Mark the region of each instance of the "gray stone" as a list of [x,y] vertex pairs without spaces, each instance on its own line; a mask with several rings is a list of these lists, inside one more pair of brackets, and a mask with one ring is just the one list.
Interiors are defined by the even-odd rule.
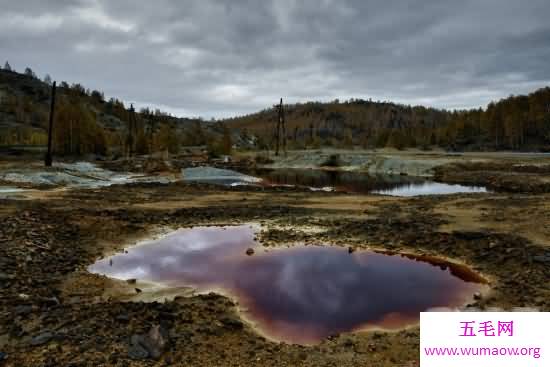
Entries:
[[146,359],[149,357],[149,353],[146,348],[142,345],[143,341],[142,340],[143,337],[139,335],[133,335],[131,339],[130,345],[128,350],[128,354],[131,359],[137,360],[141,360]]
[[26,315],[32,312],[33,309],[32,306],[28,305],[21,305],[15,307],[15,311],[16,315]]
[[48,331],[49,332],[44,332],[36,336],[31,339],[31,345],[33,346],[37,346],[45,344],[49,342],[54,338],[54,334]]
[[121,314],[117,316],[116,315],[116,320],[122,322],[129,322],[130,320],[130,318],[128,314]]
[[244,325],[241,321],[235,318],[229,317],[225,317],[220,320],[220,321],[226,328],[235,330],[239,330],[243,329]]
[[167,346],[168,342],[168,334],[160,325],[156,325],[151,328],[145,340],[145,347],[149,353],[150,357],[154,359],[159,359],[162,354]]
[[154,325],[146,336],[136,334],[131,337],[129,350],[128,351],[130,358],[137,360],[151,358],[157,360],[159,359],[166,348],[168,344],[168,333],[160,325]]

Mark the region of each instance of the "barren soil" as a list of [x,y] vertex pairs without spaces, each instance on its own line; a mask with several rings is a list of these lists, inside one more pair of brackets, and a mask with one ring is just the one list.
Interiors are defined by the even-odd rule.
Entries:
[[[301,243],[329,243],[338,246],[432,255],[468,265],[490,281],[491,294],[470,302],[469,307],[510,309],[528,307],[550,312],[550,192],[542,185],[530,185],[518,169],[509,171],[513,164],[465,167],[453,176],[455,181],[507,176],[515,172],[510,185],[503,184],[496,193],[405,198],[303,191],[295,189],[225,188],[208,185],[175,183],[167,184],[132,184],[93,189],[58,190],[20,200],[0,199],[0,365],[7,366],[407,366],[418,366],[419,328],[415,327],[397,332],[368,331],[334,336],[315,346],[290,345],[266,340],[238,316],[238,304],[220,294],[194,295],[188,288],[166,293],[148,292],[147,284],[130,284],[87,273],[86,267],[102,256],[118,251],[142,239],[154,237],[173,229],[199,225],[259,223],[264,227],[258,238],[265,247]],[[132,341],[156,327],[162,329],[165,345],[157,358],[140,358],[132,348]],[[529,169],[538,182],[548,182],[549,171]],[[452,174],[451,165],[439,172],[442,181]]]

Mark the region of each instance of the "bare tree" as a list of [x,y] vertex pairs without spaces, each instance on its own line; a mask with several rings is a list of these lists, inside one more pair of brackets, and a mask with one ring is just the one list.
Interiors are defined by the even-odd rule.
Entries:
[[279,154],[279,145],[282,136],[282,144],[283,150],[286,156],[286,137],[285,120],[283,102],[282,97],[280,100],[280,104],[275,106],[278,110],[278,118],[276,130],[275,134],[276,144],[276,150],[275,155],[278,156]]

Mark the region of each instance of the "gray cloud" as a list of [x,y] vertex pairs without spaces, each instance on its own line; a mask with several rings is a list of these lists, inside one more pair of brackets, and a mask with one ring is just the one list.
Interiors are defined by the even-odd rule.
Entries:
[[432,0],[301,0],[210,0],[192,1],[162,0],[138,4],[129,0],[63,0],[49,1],[27,0],[0,0],[0,58],[6,58],[18,71],[29,65],[40,75],[50,73],[55,79],[76,82],[139,105],[159,106],[179,115],[218,117],[251,112],[272,105],[282,96],[289,102],[354,98],[369,98],[448,108],[476,107],[511,94],[525,93],[550,83],[550,6],[546,0],[470,0],[460,1]]

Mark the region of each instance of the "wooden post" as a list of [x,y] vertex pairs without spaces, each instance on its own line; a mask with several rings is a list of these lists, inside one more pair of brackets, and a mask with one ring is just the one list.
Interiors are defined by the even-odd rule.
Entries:
[[52,167],[52,135],[54,116],[55,107],[56,87],[56,82],[54,81],[52,86],[51,99],[50,113],[49,118],[48,144],[45,160],[45,167]]

